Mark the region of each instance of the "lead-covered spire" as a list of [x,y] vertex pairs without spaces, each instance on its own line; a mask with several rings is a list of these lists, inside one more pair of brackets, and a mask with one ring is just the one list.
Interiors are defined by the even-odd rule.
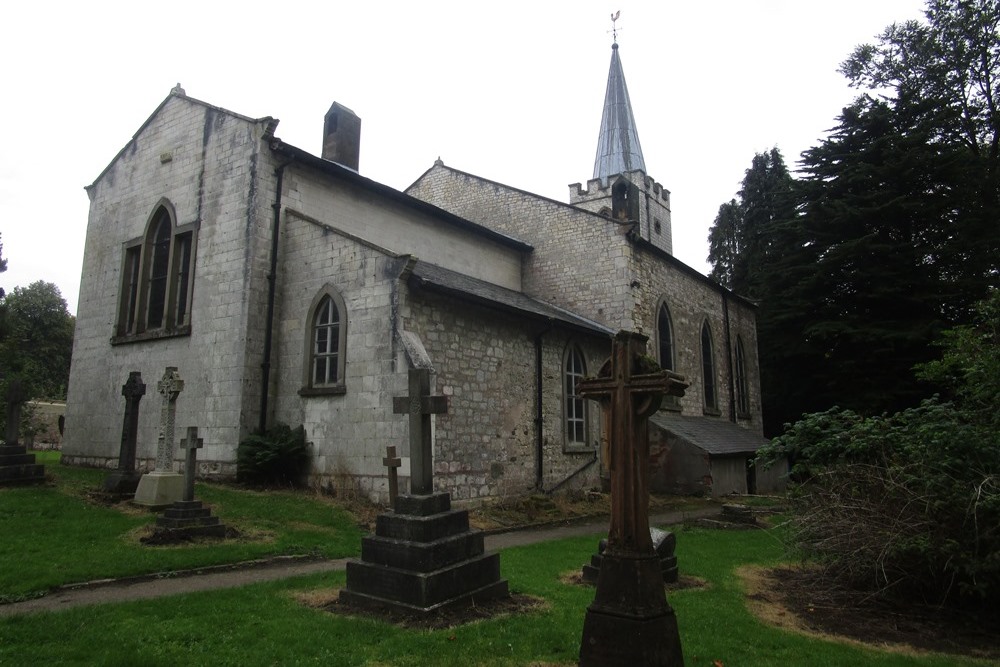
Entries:
[[609,176],[635,170],[646,170],[626,84],[618,52],[618,45],[616,41],[612,46],[612,56],[594,169],[593,178],[605,179]]

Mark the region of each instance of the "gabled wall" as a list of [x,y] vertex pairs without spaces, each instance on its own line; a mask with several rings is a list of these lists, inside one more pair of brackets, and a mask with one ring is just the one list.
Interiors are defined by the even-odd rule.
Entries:
[[[141,403],[137,455],[148,464],[155,457],[161,402],[155,386],[167,366],[177,366],[186,386],[177,401],[177,439],[187,426],[198,426],[206,444],[198,457],[207,462],[232,462],[240,436],[255,425],[262,343],[258,317],[264,299],[270,195],[267,180],[271,173],[260,152],[269,121],[252,121],[173,93],[89,189],[91,200],[67,404],[64,462],[94,465],[117,465],[124,407],[121,389],[130,371],[140,371],[148,390]],[[179,225],[197,224],[197,249],[194,261],[190,335],[112,344],[122,283],[123,244],[144,234],[152,210],[164,198],[174,207]],[[232,472],[231,464],[203,465],[217,472]]]

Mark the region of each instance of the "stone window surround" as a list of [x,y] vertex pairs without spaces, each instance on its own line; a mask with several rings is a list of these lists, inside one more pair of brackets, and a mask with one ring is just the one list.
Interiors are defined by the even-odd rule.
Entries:
[[[332,284],[327,283],[318,291],[308,309],[307,314],[304,341],[303,368],[303,386],[298,392],[300,396],[318,396],[341,395],[346,393],[345,372],[346,362],[346,346],[348,323],[347,309],[340,293]],[[321,305],[326,298],[330,298],[339,315],[336,383],[316,385],[314,381],[315,322]]]
[[751,417],[749,406],[749,388],[746,367],[746,356],[742,338],[738,333],[735,338],[734,361],[734,365],[736,397],[736,406],[737,416],[742,419],[750,419]]
[[721,413],[718,406],[717,385],[717,375],[716,356],[714,352],[715,345],[709,320],[706,316],[702,321],[700,332],[701,364],[703,385],[702,391],[703,414],[720,417]]
[[[676,349],[672,318],[666,301],[666,297],[662,297],[659,301],[656,310],[656,316],[654,324],[654,339],[656,343],[656,356],[661,368],[672,370],[676,370]],[[663,349],[662,339],[663,333],[661,326],[661,313],[666,315],[667,333],[670,355],[669,364],[665,366],[662,359]],[[660,409],[676,412],[681,411],[680,398],[673,396],[665,396],[662,401]]]
[[[161,198],[151,210],[143,236],[123,242],[117,318],[111,341],[113,345],[190,335],[195,263],[199,226],[197,222],[178,226],[175,208],[167,198]],[[169,225],[169,245],[165,278],[166,284],[160,301],[162,308],[161,323],[157,326],[149,326],[151,264],[154,252],[154,233],[165,215]],[[183,267],[182,250],[186,250],[187,262]]]
[[[589,406],[587,401],[575,395],[567,395],[566,390],[566,382],[571,375],[580,379],[586,378],[586,358],[578,345],[571,341],[566,346],[563,353],[561,374],[562,382],[563,432],[563,446],[564,452],[584,452],[591,453],[595,449],[589,443]],[[571,439],[571,425],[582,421],[583,433],[583,442],[578,442]],[[570,363],[575,355],[579,362],[579,372],[575,372]],[[570,409],[572,405],[577,405],[583,411],[579,414],[571,413]]]

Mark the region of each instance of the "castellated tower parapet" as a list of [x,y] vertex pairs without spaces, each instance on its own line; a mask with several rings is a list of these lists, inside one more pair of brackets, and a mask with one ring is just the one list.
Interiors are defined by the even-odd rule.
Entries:
[[670,191],[640,170],[634,170],[603,179],[599,178],[588,180],[586,189],[579,182],[569,185],[569,203],[579,208],[604,215],[622,222],[630,222],[637,225],[635,232],[642,238],[672,255],[672,231],[670,201]]

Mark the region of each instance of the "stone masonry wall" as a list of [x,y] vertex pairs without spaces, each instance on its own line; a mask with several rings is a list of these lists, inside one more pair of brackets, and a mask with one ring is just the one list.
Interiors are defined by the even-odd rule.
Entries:
[[[248,360],[247,345],[259,338],[253,326],[247,331],[247,320],[260,309],[246,294],[260,291],[255,280],[264,273],[257,265],[263,253],[258,247],[269,226],[257,162],[266,125],[172,94],[90,188],[91,201],[66,412],[64,462],[87,465],[115,466],[119,451],[124,403],[120,391],[130,371],[140,371],[148,390],[140,405],[138,459],[147,468],[155,457],[161,402],[155,386],[167,366],[177,366],[186,386],[177,401],[177,439],[187,426],[198,426],[206,447],[199,453],[204,471],[215,474],[232,474],[236,444],[254,416],[248,413],[247,370],[259,366],[259,360]],[[162,198],[170,202],[176,212],[178,225],[198,224],[197,245],[194,259],[190,335],[111,345],[120,297],[123,244],[145,234],[148,219]]]
[[[564,452],[562,397],[562,366],[565,347],[571,339],[581,345],[589,369],[596,369],[608,354],[608,344],[604,339],[574,336],[484,308],[459,302],[442,295],[422,292],[410,295],[408,307],[403,310],[406,329],[419,334],[435,366],[435,391],[450,397],[450,414],[436,416],[435,486],[452,492],[455,501],[496,498],[527,493],[536,488],[537,445],[535,424],[536,408],[535,336],[542,331],[543,363],[543,488],[551,488],[593,459],[599,432],[598,411],[590,409],[590,433],[595,446],[591,452]],[[589,466],[569,482],[569,487],[597,484],[599,465]]]
[[603,217],[509,187],[436,165],[408,188],[407,193],[473,221],[531,244],[535,250],[525,259],[523,273],[523,291],[531,296],[564,308],[614,328],[632,328],[631,248],[624,235],[629,226],[617,224]]

